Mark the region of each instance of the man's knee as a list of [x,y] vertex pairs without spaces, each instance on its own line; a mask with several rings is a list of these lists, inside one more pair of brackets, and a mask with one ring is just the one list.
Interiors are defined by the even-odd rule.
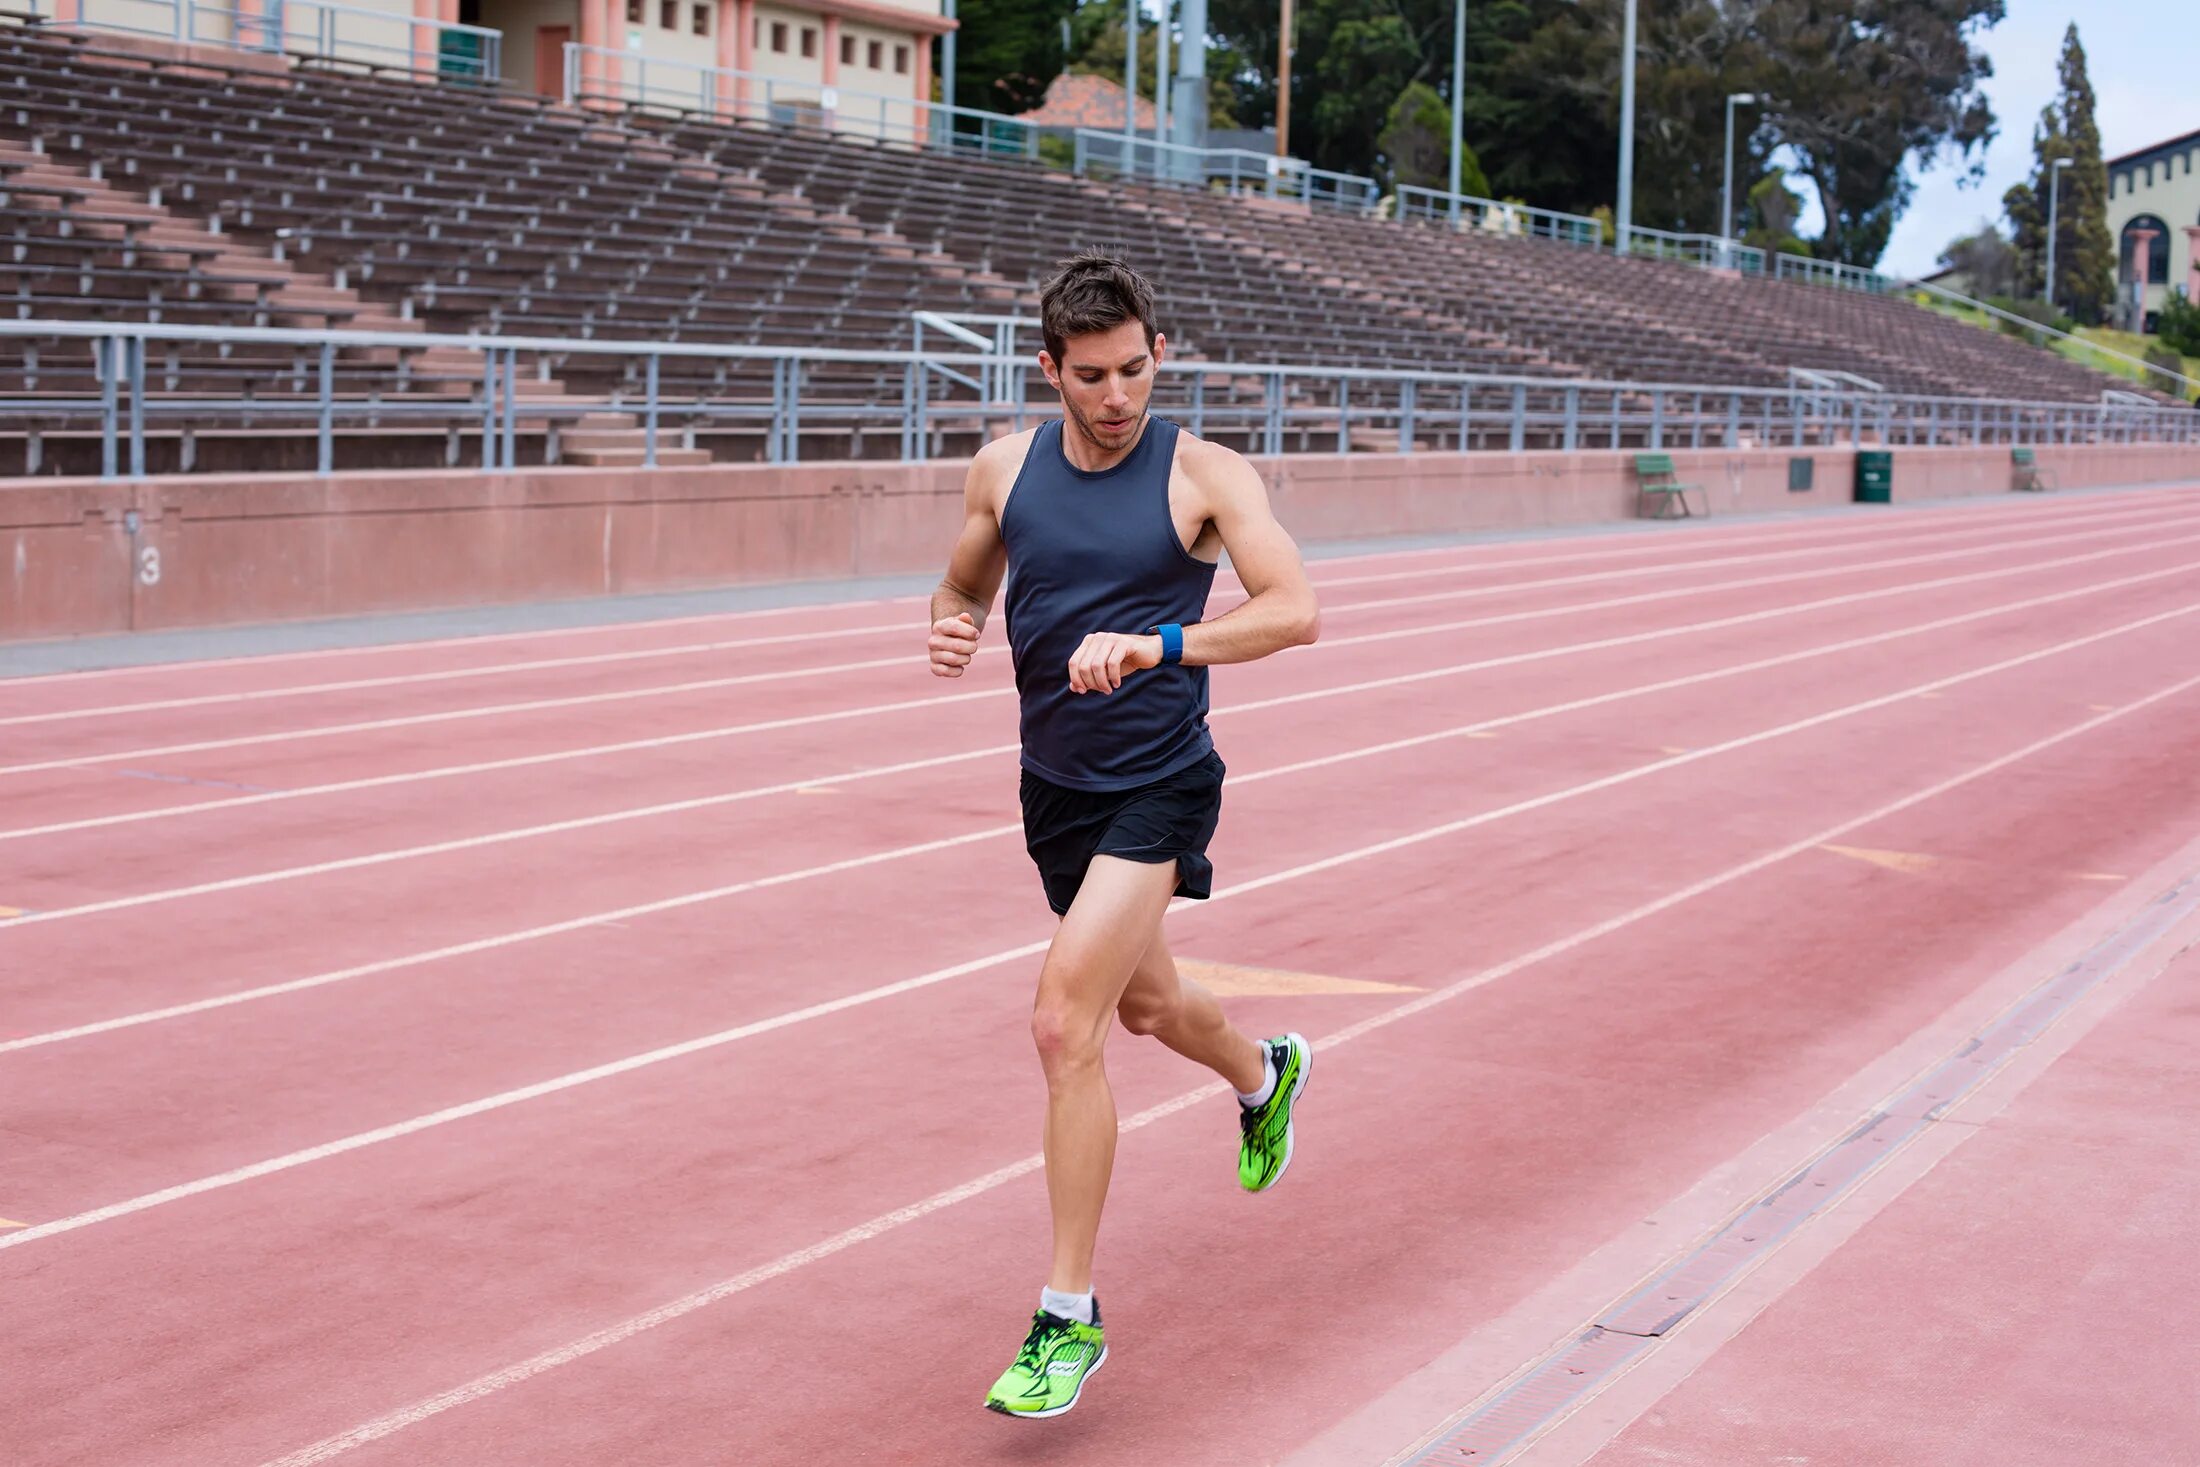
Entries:
[[1049,1073],[1100,1061],[1106,1026],[1096,1022],[1087,1006],[1075,1002],[1061,993],[1042,990],[1032,1016],[1032,1035],[1042,1064]]
[[1127,1031],[1137,1036],[1152,1036],[1165,1031],[1175,1022],[1182,1008],[1181,994],[1163,994],[1148,992],[1135,992],[1126,995],[1118,1009],[1118,1017]]

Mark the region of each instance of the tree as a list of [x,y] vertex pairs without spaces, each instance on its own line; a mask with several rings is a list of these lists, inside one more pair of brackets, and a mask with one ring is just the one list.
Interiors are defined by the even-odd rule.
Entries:
[[[1451,111],[1434,89],[1422,82],[1409,83],[1393,104],[1377,144],[1393,184],[1449,189]],[[1460,192],[1477,197],[1488,197],[1489,183],[1471,149],[1462,144]]]
[[2200,304],[2172,292],[2167,298],[2159,315],[2157,334],[2163,344],[2184,356],[2200,358]]
[[1064,68],[1061,26],[1077,9],[1076,0],[960,0],[956,95],[948,100],[958,105],[1011,114],[1028,110],[1042,102],[1047,86]]
[[1742,242],[1769,253],[1810,254],[1809,247],[1793,232],[1802,210],[1802,199],[1787,186],[1787,175],[1784,169],[1773,168],[1747,192]]
[[1877,0],[1832,6],[1817,0],[1756,0],[1750,29],[1763,54],[1761,90],[1777,99],[1779,138],[1797,152],[1818,193],[1827,223],[1815,251],[1824,257],[1866,267],[1875,264],[1914,188],[1904,169],[1910,159],[1929,169],[1946,151],[1969,163],[1970,177],[1981,176],[1983,147],[1994,136],[1995,119],[1981,85],[1993,73],[1990,59],[1972,45],[1974,30],[2001,20],[2005,0]]
[[2017,251],[1993,223],[1982,220],[1978,229],[1951,242],[1938,258],[1941,268],[1957,270],[1965,277],[1967,293],[1975,297],[2009,296],[2015,292],[2017,272]]
[[[1125,71],[1127,47],[1122,0],[1099,0],[1076,9],[1068,64],[1062,69],[1081,74],[1099,75],[1120,85]],[[1209,45],[1209,126],[1214,127],[1237,127],[1232,109],[1236,95],[1228,73],[1244,65],[1232,52]],[[1150,101],[1158,99],[1157,81],[1159,50],[1151,15],[1143,15],[1140,29],[1138,95]],[[1171,72],[1176,70],[1176,55],[1172,45]]]
[[[2044,109],[2034,133],[2035,171],[2033,181],[2014,186],[2003,196],[2018,255],[2017,293],[2029,296],[2046,295],[2045,262],[2050,211],[2056,224],[2054,303],[2079,321],[2099,325],[2114,304],[2115,258],[2106,223],[2107,181],[2085,56],[2074,22],[2067,30],[2059,65],[2060,94]],[[2056,184],[2054,163],[2063,157],[2072,161]]]

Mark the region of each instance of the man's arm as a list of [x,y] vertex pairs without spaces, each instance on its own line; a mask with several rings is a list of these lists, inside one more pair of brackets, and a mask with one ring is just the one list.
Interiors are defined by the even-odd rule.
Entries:
[[[1202,491],[1209,519],[1214,523],[1249,599],[1220,617],[1184,628],[1183,664],[1218,665],[1257,660],[1287,648],[1315,642],[1319,631],[1319,606],[1295,543],[1274,517],[1260,476],[1240,454],[1214,445],[1199,444],[1196,458],[1185,467]],[[1160,637],[1148,634],[1096,633],[1087,637],[1069,663],[1072,690],[1112,692],[1129,672],[1158,666],[1162,651]]]
[[990,445],[973,460],[965,484],[965,521],[953,548],[945,576],[931,599],[930,668],[936,676],[959,677],[975,655],[980,634],[1006,570],[1006,550],[999,533],[993,490],[997,477],[997,456]]

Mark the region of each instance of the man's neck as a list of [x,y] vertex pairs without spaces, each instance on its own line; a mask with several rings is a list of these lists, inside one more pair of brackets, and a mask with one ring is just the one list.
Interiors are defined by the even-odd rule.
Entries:
[[1117,450],[1103,449],[1089,438],[1076,420],[1065,413],[1062,428],[1063,453],[1072,467],[1087,473],[1099,472],[1116,466],[1136,450],[1151,422],[1150,411],[1141,415],[1138,431],[1127,445]]

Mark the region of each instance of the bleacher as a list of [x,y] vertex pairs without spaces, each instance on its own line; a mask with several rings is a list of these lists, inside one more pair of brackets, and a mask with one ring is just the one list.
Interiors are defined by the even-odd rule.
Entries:
[[[1188,190],[1077,178],[1028,164],[890,147],[820,133],[645,111],[576,111],[519,93],[308,65],[286,73],[125,55],[84,34],[0,25],[0,217],[12,248],[0,271],[16,319],[360,329],[403,335],[468,330],[595,340],[907,348],[916,310],[1033,313],[1039,280],[1072,247],[1115,246],[1155,276],[1175,351],[1211,361],[1451,370],[1573,380],[1785,386],[1791,368],[1850,373],[1901,392],[2091,402],[2118,380],[1895,299],[1416,223],[1405,225]],[[202,445],[229,433],[235,465],[296,466],[298,427],[278,411],[316,400],[318,349],[309,345],[162,343],[146,364],[148,393],[216,398],[246,406],[197,425]],[[345,463],[459,462],[459,427],[407,425],[404,405],[459,401],[482,390],[482,353],[392,344],[339,351],[332,384],[338,401],[389,410],[344,426]],[[565,432],[566,461],[630,462],[632,419],[560,411],[567,400],[630,408],[641,388],[642,362],[582,353],[528,353],[518,381],[543,455],[552,423]],[[0,342],[0,386],[16,401],[78,404],[73,420],[56,414],[45,468],[83,471],[83,405],[99,392],[88,343],[51,338]],[[663,392],[745,405],[771,401],[770,363],[667,357],[660,368]],[[899,368],[818,363],[805,378],[806,400],[883,403],[900,391]],[[727,417],[687,423],[688,459],[762,454],[763,425]],[[876,452],[842,427],[817,446],[827,452]],[[1218,380],[1219,402],[1257,396],[1258,382]],[[1332,386],[1307,383],[1295,403],[1335,406]],[[23,441],[17,419],[0,422],[1,446]],[[24,462],[0,446],[0,473]]]

